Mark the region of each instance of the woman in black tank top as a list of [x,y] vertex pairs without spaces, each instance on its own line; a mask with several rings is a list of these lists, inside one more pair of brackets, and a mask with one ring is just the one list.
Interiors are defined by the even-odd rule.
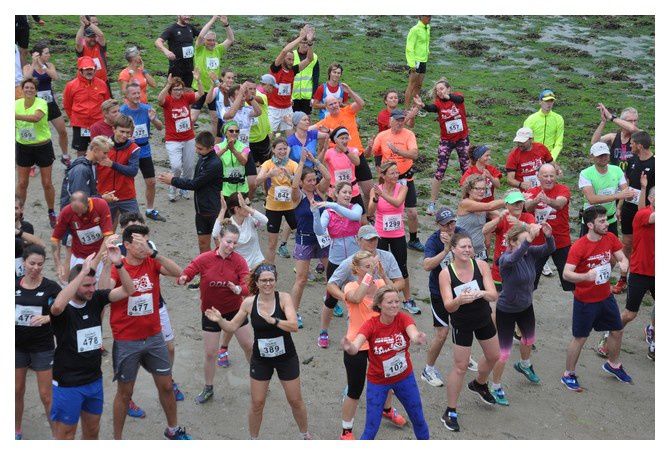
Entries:
[[493,405],[497,402],[488,389],[488,377],[500,355],[500,351],[496,329],[491,317],[491,305],[488,303],[497,301],[497,293],[488,264],[484,261],[475,259],[472,241],[466,233],[456,233],[451,240],[451,249],[454,259],[451,264],[440,272],[439,279],[440,289],[445,308],[449,312],[452,325],[453,351],[454,365],[447,380],[447,390],[448,406],[442,418],[444,425],[452,431],[459,431],[456,409],[457,403],[470,357],[473,338],[477,338],[484,354],[479,361],[477,378],[468,384],[468,389],[477,394],[485,403]]
[[302,398],[299,375],[299,360],[290,332],[298,332],[297,316],[289,293],[276,291],[277,271],[273,264],[261,263],[249,275],[249,285],[250,296],[244,299],[238,312],[231,321],[224,320],[216,308],[206,309],[205,316],[215,322],[226,332],[233,333],[249,317],[254,333],[254,342],[250,365],[251,406],[249,412],[249,431],[252,439],[257,439],[262,421],[263,411],[272,374],[276,370],[298,426],[301,438],[311,439],[308,427],[306,407]]

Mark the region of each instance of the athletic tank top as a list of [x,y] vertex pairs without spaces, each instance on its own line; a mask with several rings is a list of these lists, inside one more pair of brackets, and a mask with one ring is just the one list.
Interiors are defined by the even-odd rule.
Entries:
[[[337,90],[336,92],[330,92],[329,88],[327,83],[323,83],[323,92],[322,96],[321,103],[325,104],[325,101],[328,96],[331,95],[342,100],[344,97],[344,91],[342,87],[341,83],[338,83]],[[327,109],[319,109],[319,119],[325,118],[328,112]]]
[[[331,209],[327,209],[329,213],[329,223],[327,228],[329,235],[332,239],[339,238],[353,237],[356,236],[360,227],[360,220],[351,220],[343,216]],[[350,204],[348,208],[352,208],[353,204]]]
[[[491,308],[488,301],[483,298],[479,298],[471,303],[460,306],[456,312],[450,313],[451,322],[454,328],[465,329],[476,329],[484,326],[490,322]],[[470,259],[474,272],[472,281],[468,283],[468,288],[474,287],[475,289],[484,290],[483,278],[475,259]],[[452,298],[456,298],[460,291],[459,286],[465,285],[457,276],[454,269],[453,261],[448,267],[451,281]],[[474,286],[475,281],[477,286]]]
[[[326,152],[324,156],[325,163],[328,168],[330,176],[330,184],[332,189],[339,181],[346,181],[352,183],[352,197],[356,197],[361,193],[355,175],[355,166],[349,159],[346,154],[338,151],[334,148],[330,148]],[[333,193],[329,195],[335,200]],[[351,147],[349,147],[349,151],[351,151]]]
[[[304,192],[301,189],[301,199],[295,209],[296,225],[297,223],[295,243],[303,245],[312,245],[317,243],[317,239],[313,229],[313,216],[309,200]],[[314,200],[320,202],[323,200],[315,190],[314,195]]]
[[[397,238],[405,236],[403,216],[405,205],[404,203],[397,207],[395,207],[383,198],[379,196],[375,217],[375,228],[382,238]],[[396,183],[393,194],[394,199],[396,197],[402,185],[400,183]],[[383,185],[377,185],[381,189]]]
[[630,137],[628,143],[622,143],[621,136],[621,131],[617,132],[610,148],[610,164],[618,166],[625,171],[629,160],[632,158],[633,154],[631,148]]
[[[253,355],[256,360],[282,360],[290,358],[296,355],[295,347],[290,333],[270,324],[258,314],[257,306],[258,304],[258,295],[255,295],[253,302],[250,320],[254,333]],[[275,306],[271,316],[278,319],[285,320],[286,316],[280,305],[279,293],[275,290]]]
[[46,71],[41,74],[33,69],[33,77],[38,81],[37,90],[37,96],[42,99],[43,99],[48,103],[54,102],[54,95],[52,89],[52,79]]
[[486,212],[472,212],[465,215],[457,217],[456,226],[462,229],[471,237],[476,257],[480,259],[486,259],[486,253],[483,233],[482,229],[486,222]]

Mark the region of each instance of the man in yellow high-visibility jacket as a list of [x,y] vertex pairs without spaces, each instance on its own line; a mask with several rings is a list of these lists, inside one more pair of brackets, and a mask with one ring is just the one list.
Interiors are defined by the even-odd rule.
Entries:
[[406,59],[409,72],[408,86],[405,92],[405,105],[408,110],[411,106],[415,95],[419,94],[426,72],[426,66],[429,54],[430,34],[430,27],[431,15],[425,15],[419,16],[419,20],[415,26],[411,28],[407,36],[406,45]]
[[[313,52],[313,59],[310,64],[306,66],[303,70],[295,75],[292,94],[293,106],[293,111],[301,111],[309,115],[312,113],[311,100],[313,95],[319,85],[319,63],[317,54]],[[303,40],[293,52],[294,56],[294,64],[296,65],[306,58],[309,46],[307,42]]]
[[556,98],[552,90],[545,89],[540,92],[539,97],[540,110],[531,115],[524,121],[523,126],[532,129],[534,140],[543,144],[549,149],[554,160],[556,161],[563,147],[564,125],[564,121],[562,116],[552,110]]

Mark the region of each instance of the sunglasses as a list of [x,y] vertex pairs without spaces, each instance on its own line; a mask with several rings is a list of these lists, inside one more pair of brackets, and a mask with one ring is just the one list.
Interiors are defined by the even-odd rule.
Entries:
[[232,133],[238,134],[241,131],[238,129],[230,129],[228,130],[227,131],[227,132]]

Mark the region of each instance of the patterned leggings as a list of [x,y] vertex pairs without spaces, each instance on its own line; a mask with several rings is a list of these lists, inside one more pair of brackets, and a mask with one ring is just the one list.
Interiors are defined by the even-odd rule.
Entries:
[[437,170],[434,176],[437,181],[442,181],[444,177],[452,151],[456,149],[462,175],[468,169],[470,162],[467,150],[469,146],[469,137],[455,141],[440,140],[438,148],[438,159]]

